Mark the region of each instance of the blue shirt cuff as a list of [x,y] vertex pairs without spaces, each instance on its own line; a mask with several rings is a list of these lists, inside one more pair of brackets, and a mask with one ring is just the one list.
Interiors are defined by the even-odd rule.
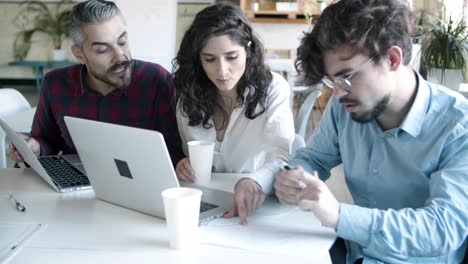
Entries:
[[373,211],[371,209],[349,204],[341,203],[340,206],[340,214],[337,229],[337,235],[342,238],[346,240],[350,240],[355,242],[359,244],[363,247],[366,247],[369,242],[373,216]]

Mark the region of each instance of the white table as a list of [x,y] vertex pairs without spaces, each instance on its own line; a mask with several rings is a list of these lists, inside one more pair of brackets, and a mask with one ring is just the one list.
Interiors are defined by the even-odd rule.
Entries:
[[[267,254],[213,245],[201,244],[198,250],[191,252],[174,250],[169,248],[167,231],[163,220],[114,205],[96,199],[93,191],[84,191],[65,194],[57,193],[50,187],[32,169],[0,169],[0,223],[42,223],[48,226],[40,232],[22,248],[10,263],[217,263],[251,263],[255,262],[266,263],[330,263],[327,250],[315,255],[311,258],[284,255],[279,255],[272,252]],[[25,213],[18,212],[8,197],[12,193],[27,208]],[[319,226],[312,226],[311,230],[319,231],[321,237],[316,239],[323,239],[325,233],[330,244],[334,239],[329,230]]]
[[[8,116],[2,118],[6,123],[16,131],[21,132],[30,132],[34,115],[37,108],[33,108],[26,111],[21,112]],[[7,167],[6,157],[7,159],[6,146],[6,135],[4,131],[0,127],[0,169]]]

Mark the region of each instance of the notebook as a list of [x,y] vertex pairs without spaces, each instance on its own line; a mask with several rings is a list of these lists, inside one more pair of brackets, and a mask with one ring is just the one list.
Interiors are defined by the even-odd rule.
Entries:
[[[162,134],[156,131],[130,127],[71,117],[65,117],[65,122],[97,197],[105,201],[154,216],[165,219],[163,200],[161,192],[167,188],[178,187],[185,184],[180,184],[177,178]],[[206,211],[200,212],[200,220],[202,221],[223,215],[232,205],[234,197],[232,193],[200,186],[195,187],[202,190],[202,207]]]
[[8,138],[15,146],[26,162],[54,189],[59,192],[67,192],[87,189],[91,188],[88,178],[87,178],[83,167],[77,155],[66,155],[44,156],[35,156],[23,138],[23,137],[18,134],[1,119],[0,120],[0,125],[5,132]]

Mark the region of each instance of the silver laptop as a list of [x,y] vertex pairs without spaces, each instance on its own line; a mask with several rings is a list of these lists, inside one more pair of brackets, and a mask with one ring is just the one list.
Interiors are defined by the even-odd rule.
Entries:
[[86,175],[80,160],[77,155],[66,155],[44,156],[36,157],[23,138],[19,135],[0,118],[0,125],[5,132],[8,138],[15,146],[27,164],[33,169],[54,189],[59,192],[67,192],[79,190],[91,189],[90,183]]
[[[177,178],[163,137],[161,133],[154,131],[106,123],[71,117],[65,117],[65,122],[97,197],[108,202],[164,219],[164,207],[161,192],[168,188],[180,186]],[[233,193],[196,186],[203,191],[200,215],[200,220],[204,221],[221,215],[232,207],[233,200]]]

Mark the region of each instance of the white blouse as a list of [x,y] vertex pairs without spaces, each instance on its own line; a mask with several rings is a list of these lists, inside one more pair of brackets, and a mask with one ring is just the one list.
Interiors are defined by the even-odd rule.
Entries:
[[250,173],[249,177],[257,182],[265,193],[272,193],[274,177],[283,162],[287,162],[290,158],[291,148],[295,135],[293,117],[290,106],[290,90],[289,85],[283,77],[276,73],[272,72],[273,78],[268,90],[265,112],[253,119],[248,119],[245,115],[246,103],[240,108],[235,108],[232,113],[222,142],[217,141],[215,126],[208,129],[204,128],[201,124],[197,126],[188,126],[188,118],[183,112],[179,101],[177,107],[177,122],[184,153],[188,158],[188,149],[187,142],[194,140],[208,140],[215,143],[213,162],[213,171],[231,173]]

